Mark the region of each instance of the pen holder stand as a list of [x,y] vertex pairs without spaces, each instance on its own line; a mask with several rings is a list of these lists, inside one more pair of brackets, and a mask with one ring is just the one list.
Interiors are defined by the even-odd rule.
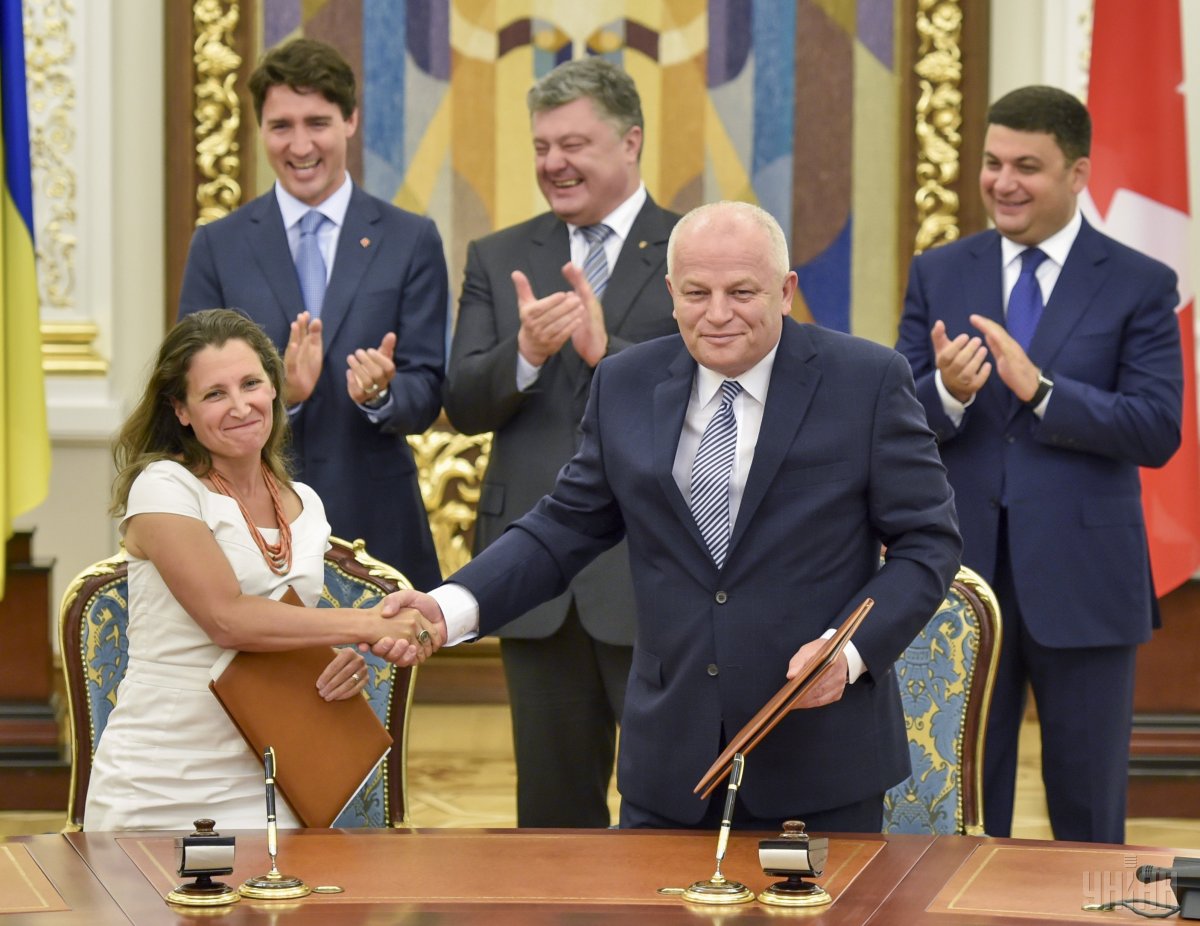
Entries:
[[695,882],[683,891],[682,896],[684,900],[694,903],[713,905],[727,905],[744,903],[754,900],[755,894],[741,882],[727,880],[718,870],[711,879]]
[[299,878],[282,875],[275,866],[272,859],[272,869],[263,876],[248,878],[237,891],[240,895],[247,898],[263,900],[284,900],[301,898],[311,893],[311,888]]

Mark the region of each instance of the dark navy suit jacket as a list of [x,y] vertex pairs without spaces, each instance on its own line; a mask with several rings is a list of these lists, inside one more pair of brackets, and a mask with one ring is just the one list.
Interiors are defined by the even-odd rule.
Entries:
[[[298,477],[321,496],[334,533],[349,539],[364,538],[369,553],[403,572],[419,589],[434,587],[441,578],[407,434],[421,434],[438,417],[445,357],[447,274],[440,238],[432,220],[403,211],[354,187],[341,234],[322,311],[324,364],[317,386],[292,420],[294,457]],[[240,308],[263,327],[282,354],[292,322],[304,306],[274,189],[218,221],[198,228],[191,244],[180,299],[180,316],[213,307]],[[397,332],[396,372],[390,384],[391,405],[376,424],[346,394],[346,356],[357,349],[377,347],[387,331]]]
[[[637,606],[637,634],[621,732],[618,783],[623,797],[644,808],[683,822],[697,822],[706,807],[691,791],[723,745],[784,682],[788,661],[800,646],[836,626],[868,595],[877,602],[855,639],[869,671],[835,705],[791,713],[750,756],[740,795],[753,816],[768,817],[841,806],[882,792],[909,773],[908,749],[892,662],[936,608],[958,566],[960,547],[950,490],[903,357],[875,344],[785,319],[755,454],[724,566],[716,569],[671,471],[697,365],[677,334],[630,347],[596,367],[577,454],[563,470],[552,493],[455,576],[480,602],[483,634],[561,590],[598,553],[627,537]],[[880,542],[888,545],[886,564],[879,567]]]
[[1175,275],[1168,267],[1099,233],[1084,220],[1028,350],[1031,360],[1049,374],[1055,384],[1043,420],[1022,405],[993,371],[957,429],[945,413],[934,382],[936,364],[928,334],[935,320],[944,320],[949,337],[974,332],[967,315],[977,313],[1004,324],[1000,234],[991,230],[925,253],[912,262],[897,348],[910,359],[919,392],[955,490],[966,563],[990,582],[994,579],[1000,507],[1005,501],[1013,575],[1026,625],[1039,644],[1057,648],[1132,645],[1148,640],[1156,607],[1150,575],[1138,467],[1163,465],[1180,443],[1182,376]]

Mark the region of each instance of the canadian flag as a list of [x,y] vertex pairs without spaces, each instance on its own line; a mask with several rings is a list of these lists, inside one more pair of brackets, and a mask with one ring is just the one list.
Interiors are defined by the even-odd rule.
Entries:
[[1164,468],[1142,470],[1143,497],[1155,590],[1160,597],[1186,581],[1200,565],[1200,444],[1197,437],[1193,295],[1188,260],[1190,222],[1187,165],[1180,0],[1095,0],[1088,105],[1093,121],[1092,172],[1081,206],[1090,221],[1110,236],[1166,263],[1178,273],[1181,302],[1177,310],[1184,356],[1184,397],[1182,446]]

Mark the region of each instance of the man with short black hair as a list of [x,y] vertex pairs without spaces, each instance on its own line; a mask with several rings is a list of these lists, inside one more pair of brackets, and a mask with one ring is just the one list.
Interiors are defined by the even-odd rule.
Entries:
[[364,539],[369,553],[399,570],[420,589],[440,582],[440,570],[406,434],[421,434],[438,416],[445,355],[447,272],[440,238],[434,223],[369,195],[354,184],[346,170],[347,147],[358,126],[355,77],[348,63],[329,45],[302,37],[267,51],[249,81],[264,150],[277,178],[273,189],[220,220],[198,228],[191,244],[180,299],[180,316],[215,306],[241,309],[263,327],[284,356],[296,475],[321,495],[335,535]]
[[1157,618],[1140,497],[1138,466],[1163,466],[1181,442],[1182,372],[1175,275],[1169,268],[1093,230],[1076,205],[1090,173],[1090,117],[1078,99],[1053,87],[1019,88],[995,102],[990,110],[979,186],[994,229],[920,255],[912,263],[897,347],[912,363],[918,391],[954,486],[964,545],[964,563],[982,574],[998,594],[1003,622],[1003,646],[986,739],[984,786],[986,831],[992,836],[1010,836],[1019,734],[1027,682],[1032,684],[1041,730],[1043,773],[1051,822],[1056,839],[1123,843],[1136,644],[1146,641]]

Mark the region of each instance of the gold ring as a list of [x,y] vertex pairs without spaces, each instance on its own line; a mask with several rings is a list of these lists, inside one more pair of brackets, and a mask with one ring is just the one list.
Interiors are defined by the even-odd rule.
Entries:
[[379,391],[380,387],[376,383],[373,382],[366,388],[366,392],[373,394]]
[[417,638],[418,643],[423,644],[429,643],[431,641],[432,637],[427,629],[422,629]]
[[360,675],[356,672],[352,674],[351,678],[357,683],[361,681]]

